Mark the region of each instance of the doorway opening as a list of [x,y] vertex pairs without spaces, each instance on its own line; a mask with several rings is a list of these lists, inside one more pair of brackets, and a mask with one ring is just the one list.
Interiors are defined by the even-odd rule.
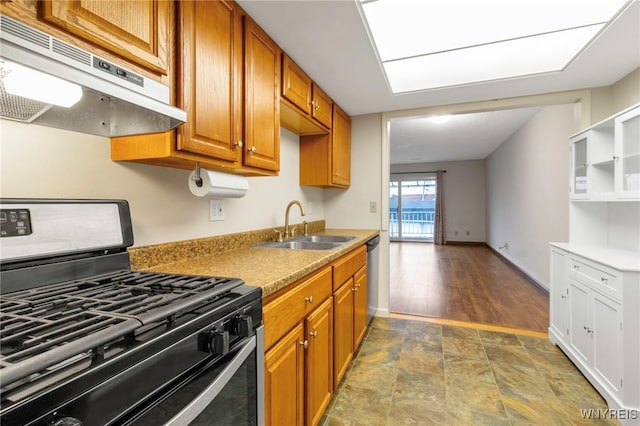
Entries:
[[389,235],[391,241],[433,242],[436,201],[436,177],[424,174],[420,176],[404,177],[391,174],[389,185]]

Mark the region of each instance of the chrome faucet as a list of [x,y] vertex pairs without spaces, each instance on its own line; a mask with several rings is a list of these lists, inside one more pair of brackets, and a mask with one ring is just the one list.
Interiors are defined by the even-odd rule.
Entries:
[[305,216],[305,212],[303,207],[299,200],[292,200],[287,206],[285,214],[285,220],[284,239],[286,239],[293,235],[290,234],[289,227],[289,214],[290,210],[293,205],[297,205],[300,209],[302,217],[303,216]]

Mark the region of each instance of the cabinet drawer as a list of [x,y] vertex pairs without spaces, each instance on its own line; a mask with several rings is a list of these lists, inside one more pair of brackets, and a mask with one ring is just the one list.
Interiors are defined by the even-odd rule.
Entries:
[[324,269],[305,279],[291,289],[264,306],[263,311],[263,320],[265,328],[265,349],[268,348],[277,341],[288,331],[309,314],[331,295],[332,291],[331,280],[331,267],[327,266]]
[[581,258],[575,258],[571,257],[569,261],[570,269],[570,273],[572,274],[578,279],[605,293],[615,297],[620,298],[619,289],[619,279],[615,271],[608,268],[602,265],[592,263]]
[[366,265],[366,247],[364,245],[343,256],[333,263],[333,291],[337,290],[345,282],[357,272],[362,266]]

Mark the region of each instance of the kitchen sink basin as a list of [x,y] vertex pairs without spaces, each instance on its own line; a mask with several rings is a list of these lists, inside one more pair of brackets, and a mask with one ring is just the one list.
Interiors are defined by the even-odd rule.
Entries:
[[342,243],[350,241],[358,237],[353,236],[348,236],[326,235],[311,235],[307,236],[299,237],[300,241],[322,242],[335,243]]
[[358,237],[350,236],[316,235],[310,235],[308,236],[300,236],[288,241],[278,242],[272,242],[261,244],[255,247],[270,248],[278,248],[300,250],[311,250],[330,251]]

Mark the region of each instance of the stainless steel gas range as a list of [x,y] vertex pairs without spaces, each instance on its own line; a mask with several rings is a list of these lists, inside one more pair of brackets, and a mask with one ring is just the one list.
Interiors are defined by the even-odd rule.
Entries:
[[0,290],[0,421],[1,425],[156,425],[169,424],[238,425],[263,423],[263,341],[261,289],[244,285],[240,279],[131,271],[127,247],[134,243],[128,202],[120,200],[63,200],[1,199],[0,204]]

